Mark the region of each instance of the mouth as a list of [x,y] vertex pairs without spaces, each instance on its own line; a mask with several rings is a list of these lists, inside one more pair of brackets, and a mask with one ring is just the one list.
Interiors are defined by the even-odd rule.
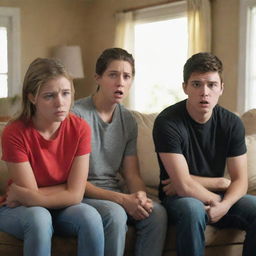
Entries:
[[204,105],[209,104],[209,102],[205,100],[201,100],[203,101],[200,101],[200,104]]
[[124,92],[120,90],[118,90],[114,92],[115,95],[120,97],[121,96],[125,93]]
[[203,100],[199,102],[200,106],[204,108],[210,107],[209,106],[210,103],[208,101],[204,100]]
[[58,115],[62,115],[66,114],[66,111],[56,111],[55,114]]

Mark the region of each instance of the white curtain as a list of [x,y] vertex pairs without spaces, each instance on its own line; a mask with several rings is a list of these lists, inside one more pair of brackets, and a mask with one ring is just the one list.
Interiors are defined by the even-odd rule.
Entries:
[[130,53],[133,53],[134,47],[134,23],[133,12],[122,12],[116,14],[116,26],[115,39],[114,46],[122,48],[126,50]]
[[[122,48],[126,50],[134,56],[134,17],[133,12],[121,12],[116,14],[116,29],[115,36],[114,47],[118,47]],[[132,86],[128,96],[126,98],[123,103],[126,107],[131,108],[132,108],[133,95],[134,91]]]
[[188,23],[188,27],[189,49],[188,51],[189,57],[194,54],[200,52],[211,52],[211,9],[209,0],[187,0]]

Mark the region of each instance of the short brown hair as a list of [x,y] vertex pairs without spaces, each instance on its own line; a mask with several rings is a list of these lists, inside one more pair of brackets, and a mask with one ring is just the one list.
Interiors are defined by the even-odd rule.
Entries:
[[222,77],[223,67],[222,63],[218,57],[208,52],[202,52],[193,55],[188,59],[184,66],[183,73],[183,77],[185,85],[188,81],[192,73],[196,72],[200,73],[213,72],[218,72],[219,75],[222,82]]
[[107,68],[111,61],[112,62],[114,60],[121,60],[129,62],[132,68],[132,73],[134,77],[135,73],[135,62],[133,56],[125,50],[121,48],[109,48],[105,50],[104,50],[97,60],[96,65],[96,70],[95,70],[97,75],[101,76]]

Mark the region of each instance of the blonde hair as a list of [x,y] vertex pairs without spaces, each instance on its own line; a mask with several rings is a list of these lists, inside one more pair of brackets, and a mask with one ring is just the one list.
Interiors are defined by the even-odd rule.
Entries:
[[21,120],[25,122],[29,122],[35,113],[36,109],[33,103],[29,99],[29,94],[31,94],[36,98],[41,87],[50,80],[63,76],[69,80],[71,84],[72,100],[72,105],[74,101],[74,89],[73,80],[66,70],[63,65],[60,61],[56,59],[46,58],[37,58],[30,64],[24,78],[22,94],[22,108],[20,113],[16,119]]

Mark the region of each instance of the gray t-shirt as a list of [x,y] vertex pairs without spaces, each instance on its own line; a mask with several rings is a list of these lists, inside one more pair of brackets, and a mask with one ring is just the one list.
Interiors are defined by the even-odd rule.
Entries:
[[106,189],[120,191],[119,185],[118,172],[121,168],[123,157],[130,155],[136,155],[137,125],[135,120],[131,113],[125,108],[118,103],[114,111],[111,123],[105,123],[100,117],[93,103],[91,96],[85,98],[77,100],[72,110],[75,114],[87,121],[91,127],[92,133],[92,150],[90,158],[88,181],[97,186]]

